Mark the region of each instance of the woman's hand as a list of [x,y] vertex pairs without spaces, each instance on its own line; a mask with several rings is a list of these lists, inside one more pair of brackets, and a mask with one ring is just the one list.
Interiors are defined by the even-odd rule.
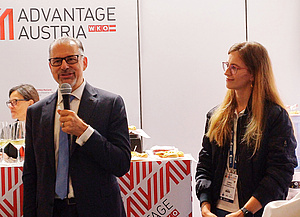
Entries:
[[210,203],[206,202],[203,202],[201,205],[201,213],[203,217],[217,217],[215,214],[211,213],[210,208],[211,210],[211,206]]
[[202,216],[205,217],[217,217],[217,216],[209,211],[208,213],[202,213]]
[[242,211],[240,210],[237,211],[233,213],[231,213],[225,216],[226,217],[244,217],[244,215]]

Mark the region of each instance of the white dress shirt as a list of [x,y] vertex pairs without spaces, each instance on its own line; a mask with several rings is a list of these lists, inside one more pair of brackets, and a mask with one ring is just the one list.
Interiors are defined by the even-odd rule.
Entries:
[[[217,208],[220,209],[230,212],[235,212],[239,210],[239,203],[238,194],[238,190],[236,187],[234,199],[233,203],[227,202],[219,199],[217,203]],[[238,113],[235,110],[234,117],[233,136],[234,136],[233,143],[233,156],[237,155],[236,154],[237,146],[237,130],[238,120],[244,113],[245,109]],[[229,154],[228,154],[226,171],[227,170],[229,170]],[[235,174],[237,174],[237,172],[235,169]],[[234,157],[233,158],[234,160]]]
[[[57,169],[58,156],[59,144],[59,140],[60,124],[59,120],[60,116],[57,111],[58,109],[63,110],[63,99],[61,94],[59,90],[58,92],[58,98],[56,108],[55,118],[54,125],[54,141],[55,155],[55,159],[56,171]],[[85,79],[82,84],[75,90],[70,94],[74,96],[76,96],[75,97],[70,104],[70,109],[76,113],[77,115],[80,103],[80,102],[84,88],[86,83]],[[94,131],[94,130],[90,125],[86,130],[81,136],[76,139],[76,143],[82,146],[84,145],[86,141],[87,141]],[[70,198],[74,197],[74,195],[71,178],[69,178],[69,189],[68,198]]]

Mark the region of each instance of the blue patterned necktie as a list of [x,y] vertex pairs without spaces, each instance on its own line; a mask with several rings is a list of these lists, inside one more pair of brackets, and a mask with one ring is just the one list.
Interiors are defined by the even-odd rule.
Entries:
[[[68,189],[68,183],[69,177],[68,179],[69,173],[68,175],[69,165],[69,149],[68,134],[62,131],[62,129],[60,126],[59,141],[58,164],[57,167],[56,182],[55,191],[58,196],[62,199],[66,198],[67,197]],[[70,98],[70,103],[75,97],[71,95]]]

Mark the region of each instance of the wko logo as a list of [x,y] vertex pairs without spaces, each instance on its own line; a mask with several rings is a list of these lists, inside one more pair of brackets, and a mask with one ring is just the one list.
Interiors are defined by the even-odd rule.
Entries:
[[89,25],[88,27],[88,31],[91,32],[116,32],[116,25]]
[[[14,40],[14,30],[13,13],[13,9],[6,9],[2,14],[0,17],[0,40],[5,40],[5,30],[6,30],[5,26],[5,22],[4,21],[6,17],[8,20],[9,38],[10,40]],[[1,7],[0,9],[1,11]]]

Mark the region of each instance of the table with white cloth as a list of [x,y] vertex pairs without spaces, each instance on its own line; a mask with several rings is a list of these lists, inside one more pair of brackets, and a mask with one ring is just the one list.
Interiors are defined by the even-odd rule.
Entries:
[[[143,216],[148,217],[158,216],[165,217],[192,217],[192,187],[191,164],[193,159],[190,155],[180,158],[160,159],[139,159],[131,162],[131,166],[130,171],[118,180],[127,215],[127,217],[139,217]],[[15,164],[1,165],[0,172],[1,172],[0,181],[1,185],[0,194],[0,216],[11,217],[19,217],[23,216],[22,205],[23,207],[23,190],[22,175],[23,169],[22,164]]]

